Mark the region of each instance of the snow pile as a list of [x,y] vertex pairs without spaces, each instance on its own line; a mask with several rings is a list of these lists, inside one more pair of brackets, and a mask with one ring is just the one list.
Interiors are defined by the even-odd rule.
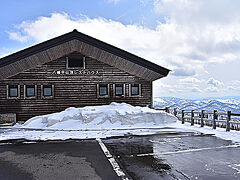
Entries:
[[[163,126],[167,124],[176,122],[177,118],[170,114],[160,111],[148,108],[149,107],[135,107],[125,103],[111,103],[110,105],[96,106],[89,106],[81,108],[74,108],[72,107],[68,108],[64,111],[47,115],[34,117],[30,119],[21,126],[20,127],[25,128],[46,129],[69,130],[99,129],[129,128],[159,126],[159,125]],[[20,125],[15,126],[19,128]]]

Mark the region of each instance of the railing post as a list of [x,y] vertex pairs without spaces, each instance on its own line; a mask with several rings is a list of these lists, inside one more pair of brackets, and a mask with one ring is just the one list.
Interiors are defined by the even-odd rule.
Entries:
[[213,129],[216,129],[216,124],[217,114],[217,110],[214,110],[213,115]]
[[194,110],[191,110],[191,126],[195,125],[194,124]]
[[169,107],[165,107],[165,110],[168,114],[170,112],[169,109]]
[[201,119],[200,126],[203,127],[204,127],[204,110],[201,110]]
[[184,110],[182,110],[182,124],[184,124]]
[[174,116],[177,116],[177,108],[174,108]]
[[230,125],[231,115],[231,111],[227,111],[227,115],[226,124],[226,131],[230,131]]

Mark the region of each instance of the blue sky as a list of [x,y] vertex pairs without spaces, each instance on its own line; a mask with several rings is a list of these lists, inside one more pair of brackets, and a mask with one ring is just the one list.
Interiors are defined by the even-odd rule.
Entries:
[[[2,7],[0,14],[0,20],[1,24],[0,29],[0,47],[11,48],[17,44],[15,41],[9,41],[8,35],[5,31],[11,31],[15,26],[23,21],[29,21],[34,20],[38,17],[43,16],[50,16],[51,13],[62,12],[66,12],[71,16],[76,18],[82,16],[87,16],[90,18],[95,18],[102,17],[104,18],[122,22],[124,24],[137,24],[155,28],[158,20],[164,21],[164,19],[159,16],[157,18],[156,15],[153,11],[153,3],[148,2],[144,3],[138,0],[123,0],[119,1],[103,0],[50,0],[52,1],[46,0],[20,0],[1,1]],[[18,46],[23,46],[20,42]]]
[[53,13],[68,13],[68,15],[74,18],[81,18],[86,15],[89,18],[96,18],[101,17],[112,20],[121,22],[126,25],[129,24],[136,24],[149,27],[150,28],[155,28],[158,21],[164,21],[164,16],[158,15],[155,14],[153,8],[153,0],[148,1],[130,0],[123,0],[119,1],[111,0],[71,0],[65,1],[67,0],[40,0],[42,1],[34,0],[12,0],[10,1],[5,1],[1,2],[3,8],[0,13],[0,20],[1,24],[0,29],[0,53],[4,54],[15,50],[16,49],[20,49],[33,44],[35,42],[28,42],[22,43],[17,41],[13,41],[9,40],[9,36],[7,32],[12,31],[14,27],[24,21],[32,21],[41,16],[49,17]]
[[131,52],[172,70],[171,74],[167,77],[154,82],[154,96],[172,96],[186,98],[194,98],[224,96],[240,96],[240,70],[240,2],[236,0],[203,0],[199,1],[191,0],[89,0],[86,1],[82,0],[40,0],[11,0],[1,2],[0,23],[0,57],[65,33],[70,31],[75,28],[82,32]]

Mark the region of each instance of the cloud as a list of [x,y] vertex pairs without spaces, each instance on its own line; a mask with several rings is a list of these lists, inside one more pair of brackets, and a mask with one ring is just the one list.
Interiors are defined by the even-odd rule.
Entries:
[[21,42],[25,42],[33,40],[33,41],[38,42],[44,41],[57,36],[73,30],[75,28],[79,27],[80,21],[76,21],[72,19],[71,18],[68,14],[64,13],[52,13],[50,17],[39,17],[34,21],[23,21],[20,25],[16,25],[17,29],[17,31],[13,32],[8,32],[9,34],[9,38],[13,40],[16,40]]
[[159,13],[163,13],[167,15],[173,20],[182,24],[188,24],[197,25],[198,27],[199,24],[203,25],[207,23],[211,23],[215,24],[220,23],[228,23],[232,21],[239,20],[239,14],[240,16],[239,8],[240,2],[237,0],[203,0],[199,1],[193,0],[154,0],[154,3],[155,11]]
[[226,88],[231,91],[236,91],[240,92],[240,81],[238,80],[233,80],[229,83],[231,84]]
[[218,88],[213,86],[210,86],[206,88],[206,91],[211,93],[215,93],[220,91],[219,90]]
[[[154,2],[155,12],[165,16],[167,23],[172,26],[171,30],[176,31],[179,37],[171,36],[178,39],[180,50],[178,53],[178,58],[182,56],[185,60],[194,61],[216,62],[217,63],[228,61],[239,60],[240,38],[240,10],[239,12],[240,1],[234,0],[203,0],[199,1],[187,0],[155,0]],[[182,43],[179,42],[182,38]]]
[[219,87],[224,85],[223,82],[213,79],[215,78],[210,78],[207,82],[208,85],[215,87]]
[[185,83],[194,84],[198,84],[202,81],[198,79],[193,77],[186,77],[188,78],[180,79],[180,82]]
[[[16,40],[22,42],[41,42],[73,30],[74,29],[78,29],[79,31],[114,45],[148,59],[160,65],[167,67],[173,71],[172,75],[177,76],[191,76],[202,73],[205,65],[211,62],[215,62],[219,63],[227,61],[239,60],[240,54],[240,44],[238,38],[240,41],[240,23],[231,23],[227,26],[224,24],[221,25],[209,24],[203,27],[199,25],[192,26],[191,23],[187,24],[182,23],[171,10],[168,10],[169,17],[165,23],[159,23],[155,29],[152,29],[137,25],[125,25],[119,22],[102,18],[94,18],[92,19],[85,16],[78,17],[78,18],[69,16],[67,13],[53,13],[48,17],[39,17],[35,20],[31,21],[25,21],[18,25],[14,31],[9,32],[9,39]],[[176,4],[172,8],[180,9],[189,6],[190,1],[182,1],[178,0]],[[162,3],[164,8],[169,3],[173,3],[173,1],[165,0]],[[191,7],[186,9],[190,11]]]
[[193,89],[192,87],[192,92],[197,93],[202,92],[202,90],[196,87],[194,87]]
[[231,83],[231,85],[240,87],[240,80],[232,80]]
[[220,81],[213,78],[209,78],[207,82],[207,85],[206,92],[214,93],[218,92],[222,92],[226,90],[224,87],[224,83]]
[[171,73],[172,75],[177,76],[192,76],[196,74],[196,72],[192,69],[188,68],[190,69],[186,68],[181,67],[183,68],[178,68],[174,69],[173,73]]
[[12,40],[17,40],[21,42],[27,42],[28,41],[28,37],[26,36],[22,36],[22,34],[18,32],[9,32],[9,38]]
[[240,88],[239,88],[232,86],[228,86],[227,89],[231,91],[235,91],[240,89]]

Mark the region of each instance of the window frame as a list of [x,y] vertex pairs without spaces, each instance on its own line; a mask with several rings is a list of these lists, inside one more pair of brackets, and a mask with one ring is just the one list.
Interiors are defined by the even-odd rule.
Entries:
[[[110,97],[110,84],[106,84],[102,83],[104,84],[97,84],[97,97],[100,98],[106,98]],[[107,88],[107,95],[100,95],[100,87],[102,86],[106,86]]]
[[68,57],[67,55],[66,60],[66,69],[85,69],[86,56],[85,58],[84,54],[82,58],[84,59],[82,59],[83,61],[83,67],[69,67],[69,59],[73,58],[71,59],[77,59],[77,56],[76,58],[74,57]]
[[[142,96],[142,89],[141,91],[142,85],[140,84],[129,84],[129,96],[134,97],[138,97]],[[139,94],[135,94],[137,95],[133,94],[132,93],[132,86],[138,86],[139,92]]]
[[[37,85],[24,85],[24,98],[27,99],[36,99],[37,97]],[[33,86],[34,88],[34,96],[27,96],[27,89],[28,87],[26,86]]]
[[[7,85],[7,99],[20,99],[20,95],[21,93],[20,89],[20,85],[13,85],[9,84],[11,85]],[[9,86],[16,86],[17,90],[17,96],[10,96],[10,89],[11,87]]]
[[[118,98],[123,97],[125,97],[125,84],[113,84],[113,96]],[[120,85],[122,85],[122,89],[123,87],[122,91],[122,95],[117,95],[116,92],[116,87]]]
[[[41,85],[41,95],[42,99],[53,99],[55,94],[54,93],[55,89],[54,91],[54,85],[50,85],[46,84],[45,85]],[[44,86],[45,86],[51,87],[52,93],[51,91],[52,95],[50,96],[44,96]]]

